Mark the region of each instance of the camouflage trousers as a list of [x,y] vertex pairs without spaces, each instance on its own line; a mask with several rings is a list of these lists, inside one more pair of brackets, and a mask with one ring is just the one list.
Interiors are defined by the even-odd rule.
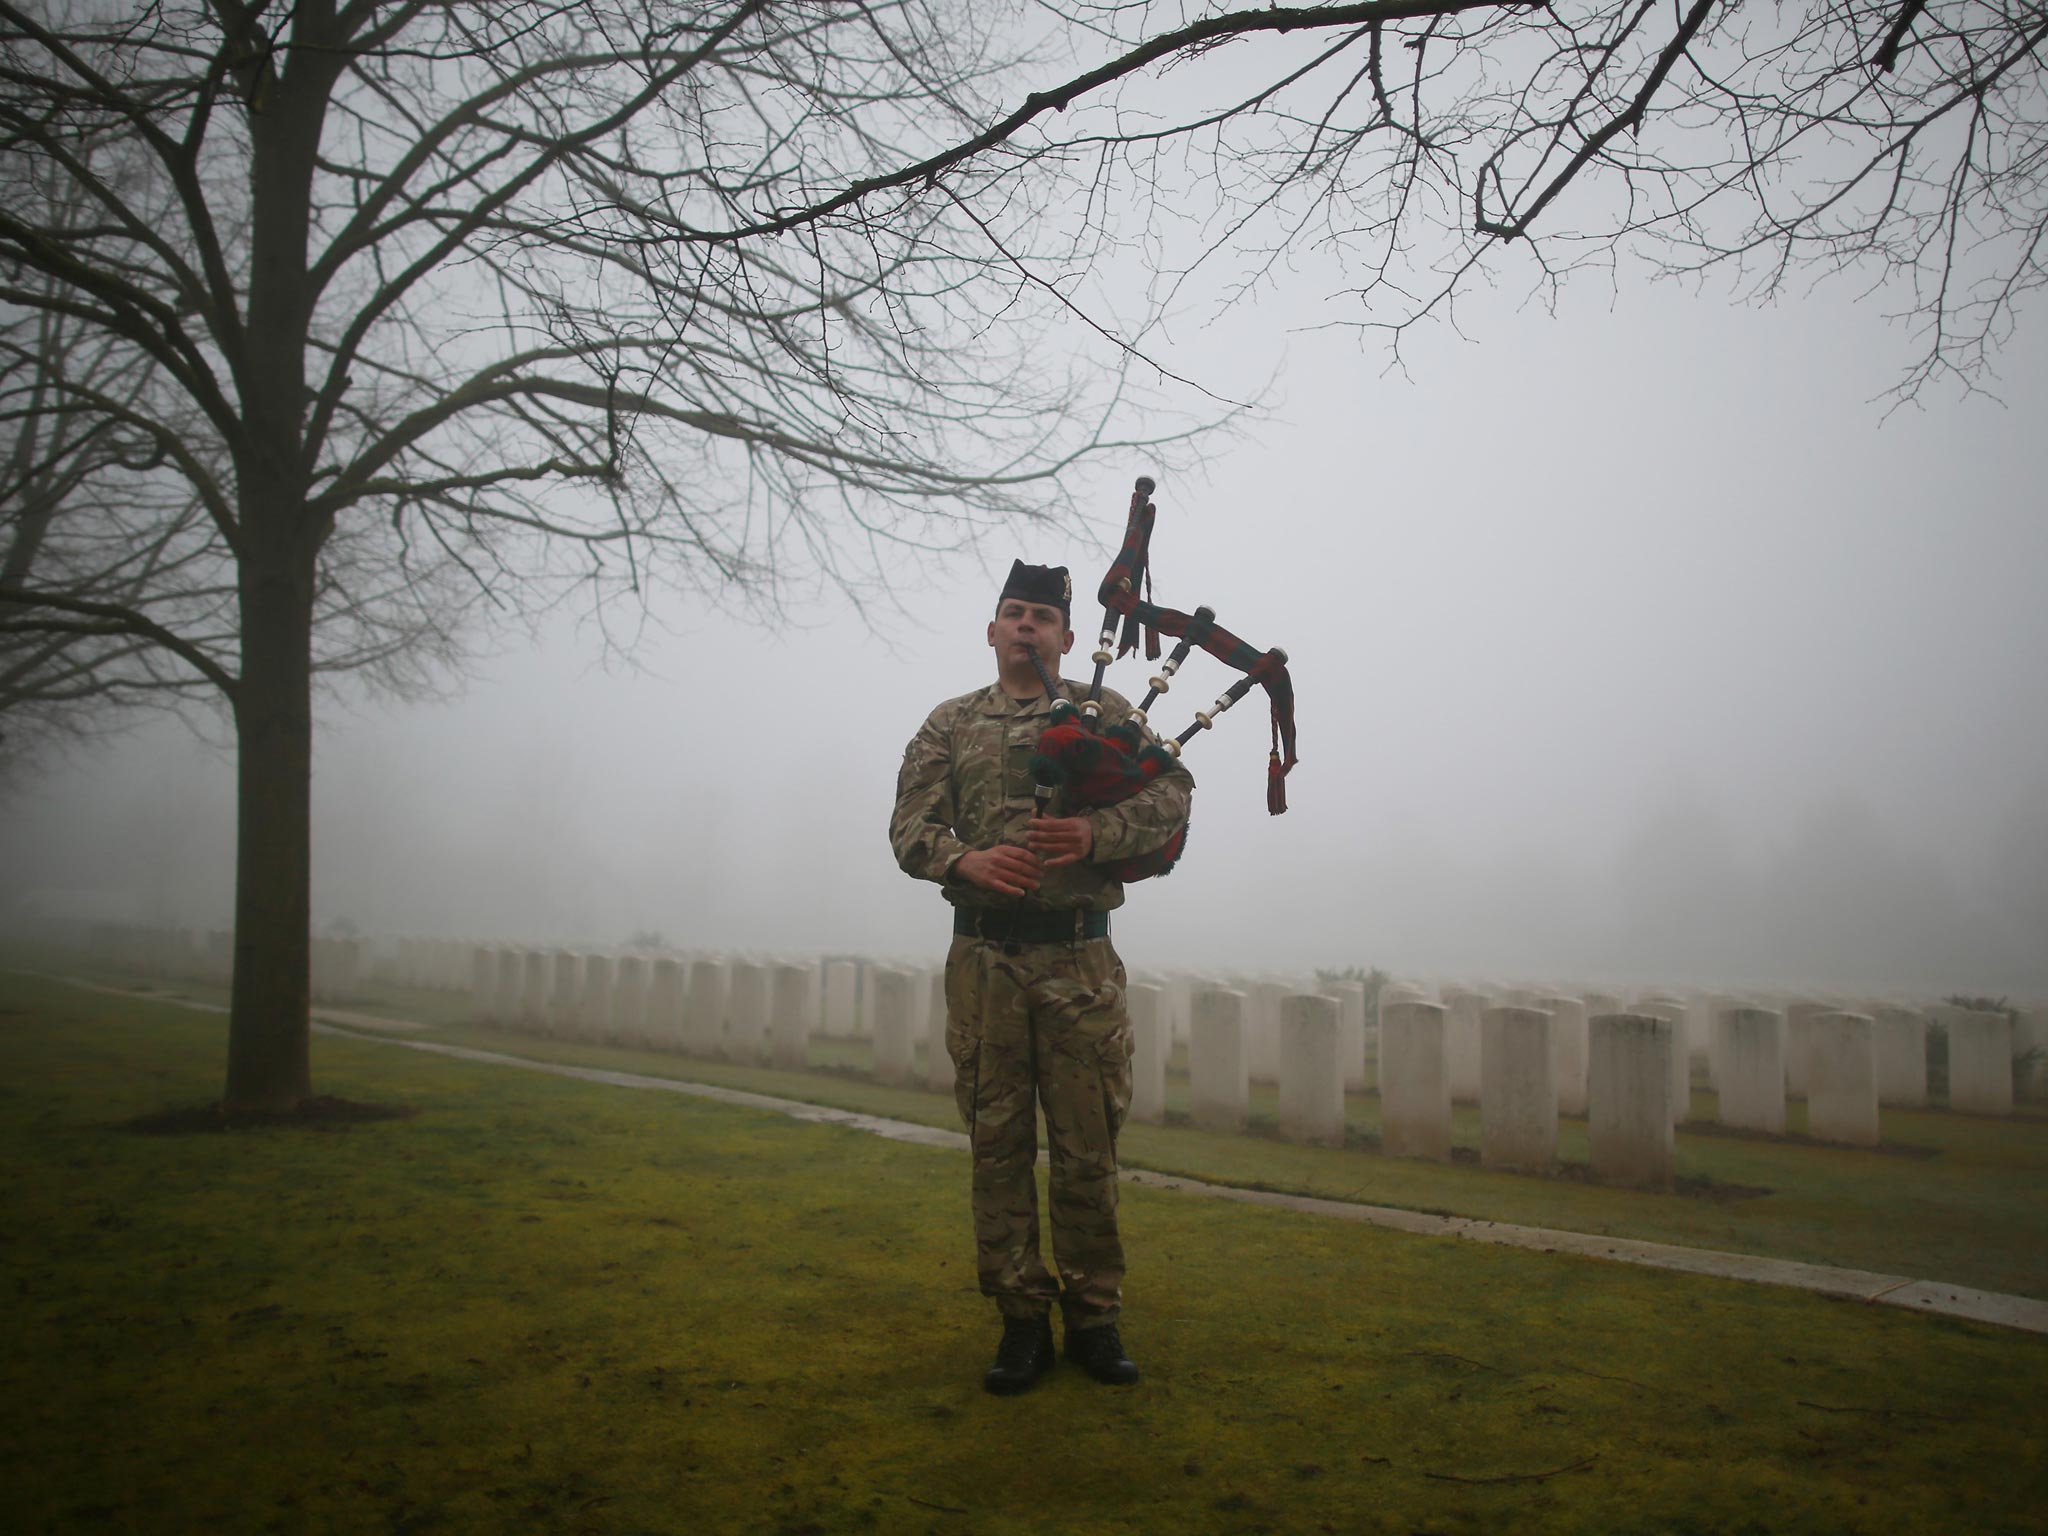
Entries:
[[[980,1288],[1008,1316],[1036,1316],[1060,1302],[1069,1327],[1099,1326],[1117,1319],[1125,1262],[1117,1222],[1118,1188],[1116,1141],[1130,1103],[1132,1038],[1125,1002],[1126,973],[1109,940],[1015,946],[961,936],[954,938],[946,965],[947,1045],[956,1073],[956,1098],[972,1147],[972,1203]],[[1040,1258],[1036,1171],[1038,1106],[1043,1106],[1049,1146],[1050,1223],[1057,1282]]]

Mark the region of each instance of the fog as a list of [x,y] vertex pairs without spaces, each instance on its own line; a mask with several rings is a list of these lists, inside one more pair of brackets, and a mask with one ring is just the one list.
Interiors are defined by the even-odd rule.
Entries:
[[[1251,642],[1291,652],[1302,753],[1283,818],[1264,812],[1266,723],[1258,694],[1189,750],[1198,789],[1187,857],[1169,879],[1133,887],[1117,933],[1127,963],[1220,970],[1371,964],[1406,973],[2019,993],[2048,992],[2048,515],[2048,339],[2037,322],[2002,353],[1998,399],[1930,392],[1889,416],[1880,399],[1909,358],[1909,339],[1844,287],[1766,309],[1628,280],[1571,288],[1556,317],[1490,293],[1460,310],[1467,340],[1443,327],[1411,337],[1404,375],[1373,345],[1322,329],[1317,286],[1188,327],[1167,360],[1222,393],[1251,391],[1278,368],[1270,409],[1198,474],[1161,474],[1155,597],[1181,609],[1205,603]],[[1073,568],[1079,673],[1100,614],[1090,602],[1144,459],[1097,462],[1072,482],[1100,512],[1096,542],[1026,528],[905,576],[900,611],[864,620],[839,602],[799,611],[781,631],[678,605],[659,606],[631,665],[607,660],[592,616],[566,611],[483,661],[449,701],[408,707],[343,695],[323,705],[316,760],[315,921],[371,932],[615,943],[648,931],[685,946],[938,956],[947,936],[940,892],[897,872],[884,837],[901,749],[931,706],[993,677],[982,630],[1012,555]],[[220,722],[155,719],[59,762],[0,802],[0,920],[48,915],[225,926],[232,896],[232,760]],[[1177,731],[1231,676],[1198,656],[1154,718]],[[1127,657],[1109,683],[1135,697],[1151,668]]]

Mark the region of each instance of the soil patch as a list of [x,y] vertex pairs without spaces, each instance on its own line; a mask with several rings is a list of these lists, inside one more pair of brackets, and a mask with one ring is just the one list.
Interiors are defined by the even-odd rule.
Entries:
[[119,1129],[146,1135],[188,1135],[271,1128],[298,1128],[339,1132],[359,1124],[413,1118],[418,1112],[409,1106],[369,1103],[318,1094],[303,1101],[289,1111],[228,1113],[220,1103],[171,1108],[120,1123]]

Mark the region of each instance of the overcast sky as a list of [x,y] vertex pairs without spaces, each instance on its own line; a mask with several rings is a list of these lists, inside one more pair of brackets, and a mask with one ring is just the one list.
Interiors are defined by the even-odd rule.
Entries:
[[[1208,478],[1161,477],[1156,598],[1183,609],[1207,602],[1240,634],[1293,656],[1302,756],[1284,818],[1263,811],[1266,724],[1258,695],[1189,752],[1199,789],[1187,858],[1168,880],[1133,888],[1117,932],[1127,963],[1216,970],[1378,964],[1400,973],[2048,993],[2048,338],[2038,321],[2001,354],[2000,400],[1934,393],[1888,417],[1877,399],[1908,361],[1907,340],[1845,286],[1763,310],[1626,279],[1616,294],[1581,283],[1555,316],[1488,294],[1464,310],[1466,341],[1441,329],[1412,339],[1406,378],[1344,333],[1298,329],[1328,315],[1318,286],[1184,324],[1172,362],[1226,393],[1281,371],[1267,418],[1219,454]],[[1023,532],[916,580],[884,635],[829,607],[778,633],[677,606],[660,611],[632,671],[603,668],[595,635],[567,617],[484,663],[450,704],[326,706],[316,758],[315,918],[369,931],[615,943],[646,930],[685,945],[938,957],[947,932],[940,893],[897,872],[884,837],[900,750],[931,706],[993,676],[983,626],[1011,555],[1073,567],[1078,595],[1098,582],[1142,459],[1099,462],[1079,484],[1100,512],[1099,545]],[[232,893],[232,764],[217,727],[155,722],[0,803],[0,905],[222,926]],[[1156,717],[1174,731],[1232,675],[1197,660]],[[1135,697],[1150,668],[1127,658],[1110,683]],[[1077,602],[1077,673],[1100,612]]]

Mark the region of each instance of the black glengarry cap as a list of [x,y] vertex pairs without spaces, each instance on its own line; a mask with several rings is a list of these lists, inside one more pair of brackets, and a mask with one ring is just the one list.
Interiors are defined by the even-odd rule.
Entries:
[[1063,566],[1030,565],[1015,559],[998,601],[1015,598],[1031,603],[1054,606],[1060,609],[1070,629],[1072,588],[1068,570]]

